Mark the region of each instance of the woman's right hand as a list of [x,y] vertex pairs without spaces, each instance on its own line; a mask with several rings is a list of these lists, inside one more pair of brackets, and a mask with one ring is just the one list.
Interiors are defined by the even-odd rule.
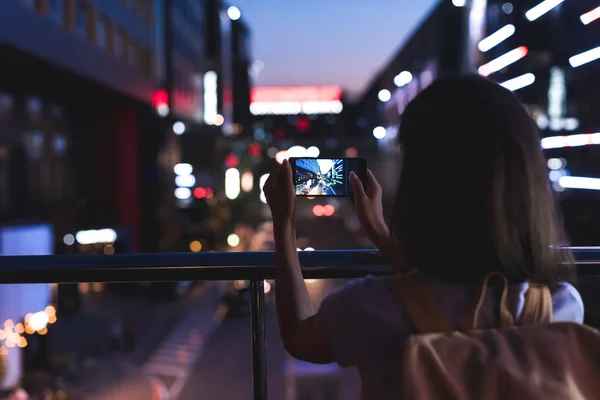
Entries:
[[359,221],[369,238],[380,250],[384,251],[383,247],[387,247],[389,243],[389,231],[384,221],[382,201],[382,189],[372,172],[368,169],[367,176],[366,189],[358,176],[353,172],[350,173],[350,181],[354,194],[354,205],[357,215]]

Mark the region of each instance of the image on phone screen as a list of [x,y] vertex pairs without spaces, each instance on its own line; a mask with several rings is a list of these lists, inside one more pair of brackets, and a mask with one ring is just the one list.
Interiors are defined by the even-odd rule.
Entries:
[[298,158],[290,160],[293,170],[296,195],[301,196],[353,196],[352,188],[349,181],[349,172],[354,171],[360,178],[363,174],[363,168],[366,172],[365,160],[356,158]]

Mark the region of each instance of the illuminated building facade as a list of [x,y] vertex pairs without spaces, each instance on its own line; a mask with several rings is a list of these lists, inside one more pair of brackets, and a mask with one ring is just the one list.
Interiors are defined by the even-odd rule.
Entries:
[[[131,230],[133,250],[141,250],[146,217],[153,215],[143,202],[142,188],[147,182],[142,177],[155,168],[156,148],[148,144],[161,142],[160,120],[151,106],[151,99],[156,83],[157,26],[154,4],[151,0],[120,1],[70,0],[5,0],[0,3],[0,51],[3,61],[0,66],[0,215],[2,221],[36,219],[51,222],[58,237],[84,228],[118,226]],[[147,153],[154,151],[154,157]]]
[[528,107],[538,124],[542,138],[541,144],[548,159],[549,177],[560,200],[571,239],[576,245],[587,245],[596,244],[600,238],[600,229],[595,222],[600,217],[596,200],[600,184],[600,119],[597,112],[598,104],[596,94],[600,88],[600,9],[595,1],[570,2],[566,1],[519,0],[510,2],[500,1],[488,1],[485,38],[478,44],[477,70],[482,74],[512,90]]
[[373,149],[370,163],[374,171],[380,179],[387,202],[393,199],[398,178],[399,166],[396,142],[397,128],[406,105],[422,90],[439,77],[458,75],[470,69],[472,55],[470,51],[469,42],[473,40],[469,32],[469,26],[473,24],[472,20],[477,16],[471,7],[456,7],[451,0],[443,0],[435,6],[392,58],[373,79],[365,92],[358,100],[352,111],[350,130],[352,135],[365,141],[365,146]]
[[594,1],[524,0],[483,0],[451,1],[440,1],[395,56],[374,79],[372,84],[358,102],[353,114],[355,135],[377,141],[381,153],[379,159],[385,193],[393,193],[398,174],[389,173],[400,167],[394,144],[400,119],[405,106],[417,93],[438,77],[473,72],[488,77],[514,92],[526,105],[537,122],[542,136],[542,144],[548,159],[549,177],[560,199],[568,230],[573,242],[578,245],[598,244],[600,229],[595,222],[600,217],[596,199],[600,184],[600,158],[598,152],[600,140],[600,121],[596,96],[600,82],[600,9]]
[[186,240],[180,241],[178,249],[185,251],[202,251],[212,249],[225,244],[233,228],[233,223],[247,198],[247,194],[258,186],[258,178],[249,172],[263,157],[263,147],[252,140],[250,112],[250,82],[249,71],[251,63],[250,42],[250,31],[243,17],[243,11],[220,0],[207,0],[203,2],[206,23],[203,27],[205,34],[202,45],[204,50],[203,67],[201,71],[202,103],[200,114],[201,125],[196,125],[188,129],[187,121],[185,132],[175,123],[172,130],[178,135],[179,160],[177,165],[170,170],[170,180],[176,184],[170,194],[175,197],[176,206],[186,217],[181,230]]

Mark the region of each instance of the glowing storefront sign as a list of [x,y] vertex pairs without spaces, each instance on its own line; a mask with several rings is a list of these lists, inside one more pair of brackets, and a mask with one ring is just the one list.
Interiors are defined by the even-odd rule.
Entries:
[[308,114],[338,114],[342,111],[343,107],[341,100],[342,91],[341,88],[333,86],[313,87],[260,87],[252,89],[250,94],[251,98],[250,110],[253,115],[285,115]]
[[213,125],[215,122],[217,116],[218,110],[217,83],[217,73],[213,71],[209,71],[204,74],[203,82],[204,86],[204,122],[208,125]]

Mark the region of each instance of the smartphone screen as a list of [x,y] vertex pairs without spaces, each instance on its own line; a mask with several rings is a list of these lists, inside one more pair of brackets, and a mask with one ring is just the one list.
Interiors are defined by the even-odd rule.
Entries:
[[366,180],[366,159],[362,158],[290,158],[289,162],[293,170],[294,183],[297,196],[335,196],[348,197],[353,196],[352,187],[349,180],[349,172],[355,172],[364,184]]

